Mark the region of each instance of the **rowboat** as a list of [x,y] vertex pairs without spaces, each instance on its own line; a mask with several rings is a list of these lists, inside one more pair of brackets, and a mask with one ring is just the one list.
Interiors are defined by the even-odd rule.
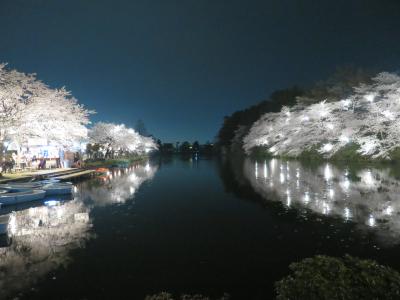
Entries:
[[72,193],[73,184],[69,182],[65,182],[61,183],[55,180],[43,180],[45,181],[32,182],[20,183],[16,182],[4,184],[0,184],[0,193],[5,191],[12,192],[23,192],[37,189],[44,190],[50,192],[47,194],[52,195],[57,194],[57,190],[61,194],[68,194]]
[[39,200],[43,199],[46,195],[46,192],[43,190],[36,189],[34,190],[30,190],[18,192],[14,192],[4,193],[0,194],[0,203],[3,205],[7,205],[16,204],[24,202]]
[[73,190],[73,185],[69,184],[60,183],[56,183],[54,184],[47,184],[42,186],[41,189],[45,191],[46,193],[46,195],[61,195],[72,194]]

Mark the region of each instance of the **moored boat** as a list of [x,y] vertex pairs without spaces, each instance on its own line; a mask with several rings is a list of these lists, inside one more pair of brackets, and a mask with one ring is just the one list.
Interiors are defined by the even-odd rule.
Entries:
[[54,184],[50,184],[44,185],[40,188],[43,189],[46,193],[46,195],[59,195],[72,194],[73,190],[73,185],[69,184],[58,183]]
[[42,182],[19,183],[0,184],[0,193],[9,192],[13,193],[20,192],[26,192],[31,190],[35,190],[37,189],[46,191],[48,195],[63,194],[68,194],[72,193],[73,189],[72,183],[66,182],[62,183],[55,181],[54,182],[48,181],[40,181]]
[[7,205],[16,204],[24,202],[39,200],[43,199],[46,195],[46,192],[43,190],[36,189],[34,190],[30,190],[19,192],[12,192],[0,194],[0,203],[3,205]]

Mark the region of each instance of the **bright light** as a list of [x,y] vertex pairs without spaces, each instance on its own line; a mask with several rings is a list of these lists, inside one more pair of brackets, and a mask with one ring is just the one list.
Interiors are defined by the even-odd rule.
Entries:
[[350,138],[349,137],[345,135],[341,135],[339,138],[339,141],[343,143],[347,143],[346,144],[350,142]]
[[393,211],[393,207],[389,205],[385,210],[385,214],[388,215],[392,215]]
[[326,181],[329,181],[333,176],[331,169],[329,165],[330,164],[326,164],[324,171],[324,177]]
[[329,152],[333,149],[333,145],[330,143],[326,143],[328,144],[324,144],[321,150],[324,152]]
[[331,187],[331,189],[329,189],[328,194],[331,199],[334,197],[334,191]]
[[274,173],[276,165],[277,160],[275,158],[270,161],[270,165],[271,173]]
[[395,118],[394,114],[391,112],[386,110],[380,113],[385,117],[390,120],[394,120]]
[[329,213],[331,209],[329,204],[324,201],[323,200],[323,204],[322,206],[323,210],[323,214],[329,214]]
[[267,163],[268,162],[264,161],[264,178],[267,178],[267,174],[268,176],[267,171]]
[[291,197],[289,193],[287,196],[287,203],[286,203],[289,208],[291,205]]
[[349,220],[351,218],[351,214],[350,209],[346,207],[344,210],[344,216],[346,220]]
[[375,97],[375,95],[373,94],[367,94],[369,95],[365,95],[364,97],[367,101],[372,102],[374,101]]
[[334,125],[331,123],[327,123],[326,126],[328,129],[333,130],[334,129]]
[[10,217],[8,225],[8,231],[11,236],[16,234],[17,230],[17,225],[15,213],[14,213],[10,215]]
[[309,117],[305,115],[305,116],[302,117],[302,121],[308,121],[311,119]]
[[130,189],[130,193],[132,196],[135,192],[135,188],[131,186]]
[[346,100],[341,100],[341,101],[343,108],[348,109],[351,104],[351,100],[349,99],[344,99]]
[[341,183],[343,184],[341,184],[344,190],[347,191],[348,191],[350,186],[350,182],[348,178],[344,178],[346,179]]
[[376,223],[374,216],[371,214],[369,217],[368,221],[368,225],[371,227],[373,227],[377,224]]
[[306,192],[303,199],[304,199],[304,203],[307,204],[309,203],[310,199],[309,193],[307,192]]
[[54,200],[49,200],[44,202],[45,205],[50,207],[59,205],[60,203],[60,201]]
[[374,181],[374,179],[370,170],[367,170],[369,171],[363,173],[362,178],[362,179],[366,184],[370,186],[373,185]]

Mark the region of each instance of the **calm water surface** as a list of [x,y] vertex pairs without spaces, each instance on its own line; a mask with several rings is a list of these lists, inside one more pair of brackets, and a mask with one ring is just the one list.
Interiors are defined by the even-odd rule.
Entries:
[[274,295],[273,282],[288,274],[288,264],[316,254],[341,255],[347,253],[365,258],[371,258],[400,270],[398,255],[400,248],[400,184],[397,167],[337,166],[328,163],[316,164],[277,160],[258,161],[234,159],[222,160],[163,158],[154,159],[147,164],[125,169],[115,169],[101,177],[77,183],[73,199],[53,199],[23,207],[2,208],[2,214],[13,211],[10,229],[11,240],[3,239],[0,251],[0,297],[26,299],[116,299],[128,296],[132,299],[143,299],[145,295],[166,290],[175,293],[200,293],[212,296],[221,296],[225,291],[235,299],[264,299]]

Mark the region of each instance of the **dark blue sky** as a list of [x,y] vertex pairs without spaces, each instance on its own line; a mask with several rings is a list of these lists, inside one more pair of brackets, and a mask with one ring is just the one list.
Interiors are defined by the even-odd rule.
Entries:
[[400,0],[321,1],[181,0],[131,0],[119,1],[85,0],[48,1],[32,0],[0,0],[0,61],[9,63],[10,67],[27,72],[36,72],[39,78],[54,87],[66,86],[80,102],[97,111],[92,121],[100,120],[124,123],[133,126],[137,119],[143,119],[149,131],[163,140],[212,140],[226,115],[265,99],[273,90],[297,84],[307,84],[327,76],[337,67],[349,64],[385,70],[398,70],[400,59]]

